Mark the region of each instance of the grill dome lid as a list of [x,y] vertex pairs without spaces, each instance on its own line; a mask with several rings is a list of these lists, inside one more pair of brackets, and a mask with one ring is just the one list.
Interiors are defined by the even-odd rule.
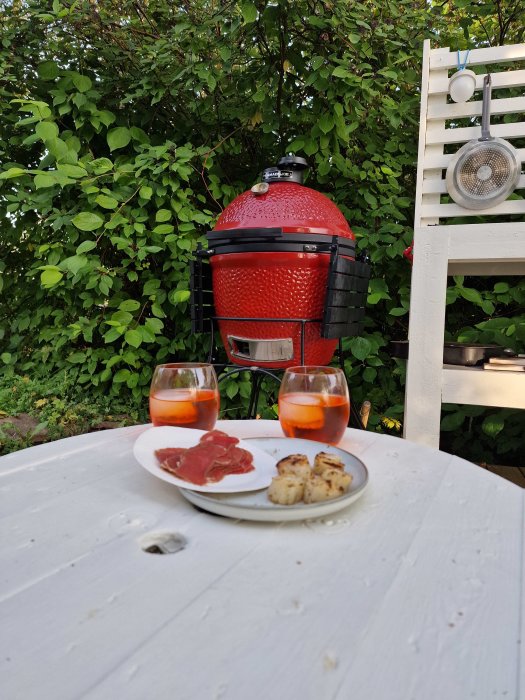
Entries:
[[302,177],[302,170],[307,167],[305,159],[288,156],[280,160],[276,168],[268,168],[264,172],[265,183],[245,192],[233,200],[224,210],[217,221],[214,231],[244,229],[252,231],[256,229],[279,228],[286,233],[315,233],[354,239],[355,237],[341,211],[329,198],[317,191],[300,184]]

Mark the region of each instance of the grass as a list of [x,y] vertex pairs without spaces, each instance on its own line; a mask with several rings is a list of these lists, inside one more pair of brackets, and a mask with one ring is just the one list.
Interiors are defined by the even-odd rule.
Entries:
[[12,375],[0,378],[0,456],[41,442],[45,442],[88,432],[106,427],[117,427],[148,422],[147,403],[138,408],[127,402],[106,396],[87,396],[85,390],[77,386],[65,371],[50,378],[43,379]]

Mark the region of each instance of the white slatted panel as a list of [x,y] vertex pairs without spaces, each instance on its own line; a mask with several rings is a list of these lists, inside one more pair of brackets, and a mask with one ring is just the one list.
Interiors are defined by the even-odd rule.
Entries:
[[[418,170],[417,175],[415,220],[421,225],[432,225],[440,223],[438,218],[428,218],[423,222],[423,215],[422,210],[423,206],[439,205],[440,199],[440,193],[423,193],[423,178],[435,181],[440,181],[442,176],[440,165],[435,169],[423,169],[421,161],[422,156],[438,159],[443,157],[444,144],[427,145],[434,131],[440,128],[440,122],[427,122],[427,110],[437,110],[446,106],[446,95],[428,95],[428,85],[430,77],[430,42],[426,41],[424,45],[422,78],[421,95]],[[447,70],[436,71],[439,77],[443,78],[447,77]],[[440,49],[445,53],[448,49]]]
[[[525,70],[510,70],[505,72],[492,74],[492,87],[493,91],[499,88],[505,88],[520,87],[525,85]],[[448,75],[444,78],[440,72],[431,72],[429,79],[429,94],[444,93],[448,93],[449,83]],[[476,76],[476,90],[482,90],[483,86],[483,74]]]
[[[423,65],[418,171],[415,210],[415,227],[436,225],[451,217],[466,216],[482,216],[491,221],[510,214],[525,215],[525,199],[508,200],[492,208],[477,211],[466,209],[454,203],[442,203],[442,195],[446,195],[445,171],[454,156],[445,152],[445,147],[456,144],[459,149],[464,143],[480,138],[481,130],[480,125],[455,127],[456,120],[475,119],[479,122],[482,110],[481,93],[462,105],[448,102],[449,75],[457,70],[457,52],[446,49],[430,49],[430,44],[425,42]],[[482,67],[498,63],[499,72],[492,73],[492,88],[491,115],[513,115],[513,122],[491,125],[491,134],[495,137],[506,139],[511,143],[516,139],[525,139],[525,44],[515,45],[472,50],[468,58],[468,67]],[[523,95],[514,97],[498,97],[498,89],[512,88],[523,87]],[[484,73],[481,69],[476,81],[476,90],[482,90]],[[525,148],[517,149],[523,167],[525,161]],[[520,179],[517,189],[525,190],[525,173]],[[501,69],[506,63],[509,70]]]
[[477,217],[484,216],[491,216],[515,214],[521,214],[525,212],[525,200],[507,200],[489,209],[478,210],[468,209],[454,203],[422,205],[422,218],[435,218],[475,216]]
[[[486,65],[498,63],[510,63],[518,61],[525,61],[525,44],[520,44],[478,49],[471,50],[468,59],[468,66],[482,65]],[[430,60],[430,70],[452,69],[456,69],[457,65],[457,51],[451,51],[447,52],[441,49],[431,51]]]
[[[481,116],[482,112],[482,99],[478,101],[471,101],[464,103],[457,103],[447,104],[443,107],[439,108],[428,108],[427,119],[431,120],[436,119],[453,119],[476,116]],[[506,114],[519,114],[525,112],[525,96],[505,99],[492,99],[491,106],[491,115]],[[478,131],[473,137],[479,136]]]
[[[453,128],[446,129],[440,128],[433,130],[430,134],[427,129],[427,145],[457,143],[461,145],[471,139],[476,140],[480,137],[480,127],[475,127]],[[491,126],[491,136],[509,139],[523,137],[525,136],[525,122],[511,123]]]

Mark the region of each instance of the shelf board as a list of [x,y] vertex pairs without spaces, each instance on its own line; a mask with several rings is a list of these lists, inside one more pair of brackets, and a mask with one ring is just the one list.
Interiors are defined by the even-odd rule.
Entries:
[[466,367],[451,365],[443,365],[442,398],[442,403],[464,404],[525,409],[525,372],[497,371],[486,370],[476,367]]

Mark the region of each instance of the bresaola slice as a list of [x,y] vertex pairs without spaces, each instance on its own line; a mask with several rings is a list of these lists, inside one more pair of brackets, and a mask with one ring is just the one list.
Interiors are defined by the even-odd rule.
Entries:
[[253,461],[253,455],[247,450],[237,447],[238,439],[218,430],[212,430],[202,436],[198,444],[190,448],[163,448],[154,452],[162,468],[182,480],[198,485],[218,482],[228,475],[246,473],[254,470]]
[[185,448],[166,448],[155,451],[155,454],[162,466],[162,468],[174,475],[179,465],[183,455],[188,450]]
[[239,441],[237,438],[230,436],[223,432],[218,430],[213,430],[208,432],[201,437],[200,443],[205,443],[203,444],[211,443],[227,447],[231,445],[236,445]]

